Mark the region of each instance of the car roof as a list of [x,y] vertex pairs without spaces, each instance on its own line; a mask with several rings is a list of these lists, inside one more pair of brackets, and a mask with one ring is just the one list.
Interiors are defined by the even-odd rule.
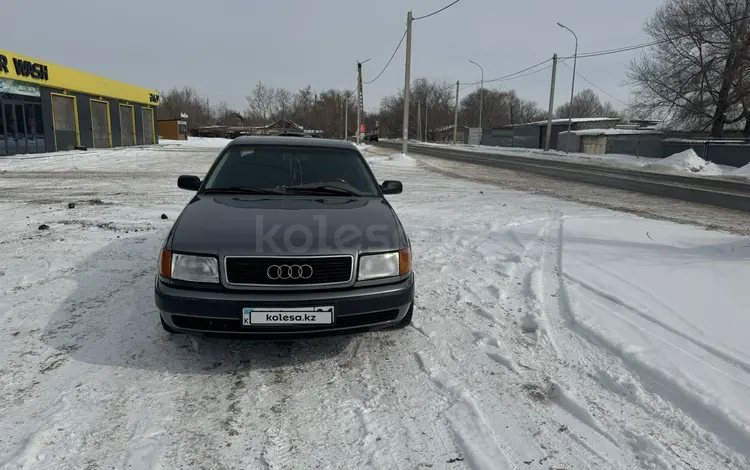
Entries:
[[341,148],[352,149],[358,149],[352,142],[342,140],[334,139],[317,138],[313,139],[305,137],[287,136],[239,136],[228,143],[227,146],[244,145],[289,145],[313,147]]

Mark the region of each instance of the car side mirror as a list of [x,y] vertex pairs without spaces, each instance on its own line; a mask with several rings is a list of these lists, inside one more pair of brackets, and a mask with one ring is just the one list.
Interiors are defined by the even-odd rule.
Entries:
[[400,194],[403,190],[403,186],[400,181],[390,180],[385,180],[381,185],[381,189],[384,194]]
[[200,188],[201,184],[201,180],[198,176],[188,175],[182,175],[178,177],[178,182],[177,184],[179,188],[187,190],[196,191]]

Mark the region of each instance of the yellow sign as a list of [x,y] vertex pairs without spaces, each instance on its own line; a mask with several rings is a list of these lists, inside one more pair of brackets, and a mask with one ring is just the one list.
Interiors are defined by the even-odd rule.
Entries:
[[139,87],[57,65],[5,51],[0,49],[0,78],[6,78],[35,84],[46,87],[88,94],[97,97],[103,97],[144,104],[158,106],[160,97],[157,91]]

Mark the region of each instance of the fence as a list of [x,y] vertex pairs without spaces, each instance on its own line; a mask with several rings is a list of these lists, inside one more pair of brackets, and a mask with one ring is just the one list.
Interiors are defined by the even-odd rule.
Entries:
[[617,154],[632,155],[639,157],[652,158],[662,158],[663,151],[662,140],[662,136],[658,135],[641,134],[635,134],[631,135],[613,135],[608,137],[607,153]]
[[[692,148],[703,159],[722,165],[740,167],[750,164],[750,139],[719,140],[713,139],[709,140],[702,136],[696,138],[696,134],[656,134],[645,133],[641,134],[615,134],[606,136],[606,153],[630,155],[647,158],[663,158]],[[525,148],[543,148],[546,130],[543,126],[518,126],[483,130],[481,144],[488,146]],[[562,126],[553,125],[550,149],[565,150],[565,132]],[[582,151],[580,137],[573,135],[570,142],[570,151]]]

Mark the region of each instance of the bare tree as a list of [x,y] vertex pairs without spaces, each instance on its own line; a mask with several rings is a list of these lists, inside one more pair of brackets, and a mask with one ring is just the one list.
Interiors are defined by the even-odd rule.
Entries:
[[[573,109],[572,118],[602,117],[617,117],[615,116],[605,116],[605,109],[596,93],[591,89],[584,89],[573,97]],[[558,118],[569,118],[569,103],[565,103],[557,108],[555,113]],[[617,113],[609,102],[606,111]]]
[[218,125],[227,126],[236,126],[241,125],[245,122],[243,116],[235,110],[230,108],[226,101],[221,101],[212,112],[214,123]]
[[[485,89],[482,93],[483,113],[483,127],[487,128],[524,123],[543,115],[543,111],[537,107],[535,102],[521,100],[514,90]],[[459,121],[469,126],[477,126],[480,100],[480,90],[476,90],[465,96],[461,101],[461,109],[459,115]]]
[[[431,138],[435,128],[453,123],[454,95],[455,87],[445,82],[430,81],[424,78],[418,78],[411,83],[410,94],[409,111],[410,115],[409,126],[409,138],[417,138],[417,122],[418,102],[422,112],[422,131],[427,128],[427,137]],[[396,94],[384,97],[381,101],[378,117],[380,134],[384,136],[402,136],[404,103],[403,90],[399,90]]]
[[721,137],[727,124],[745,125],[745,134],[750,136],[750,127],[747,123],[750,88],[747,81],[750,44],[749,24],[750,18],[750,0],[668,0],[656,12],[645,28],[650,37],[658,43],[640,58],[631,62],[628,73],[630,83],[636,86],[635,101],[632,111],[643,116],[663,119],[674,128],[697,131],[710,130],[711,136]]
[[209,104],[208,99],[200,96],[194,88],[186,86],[182,88],[172,88],[165,92],[161,92],[161,103],[159,107],[159,113],[160,117],[165,118],[178,119],[185,112],[188,116],[188,124],[191,129],[207,125],[213,124],[213,116]]
[[274,111],[275,90],[259,81],[254,88],[251,94],[245,98],[248,103],[248,108],[245,113],[250,120],[257,121],[266,122],[271,119]]
[[292,114],[293,100],[293,95],[289,90],[282,88],[276,88],[273,92],[271,119],[275,119],[290,118]]

